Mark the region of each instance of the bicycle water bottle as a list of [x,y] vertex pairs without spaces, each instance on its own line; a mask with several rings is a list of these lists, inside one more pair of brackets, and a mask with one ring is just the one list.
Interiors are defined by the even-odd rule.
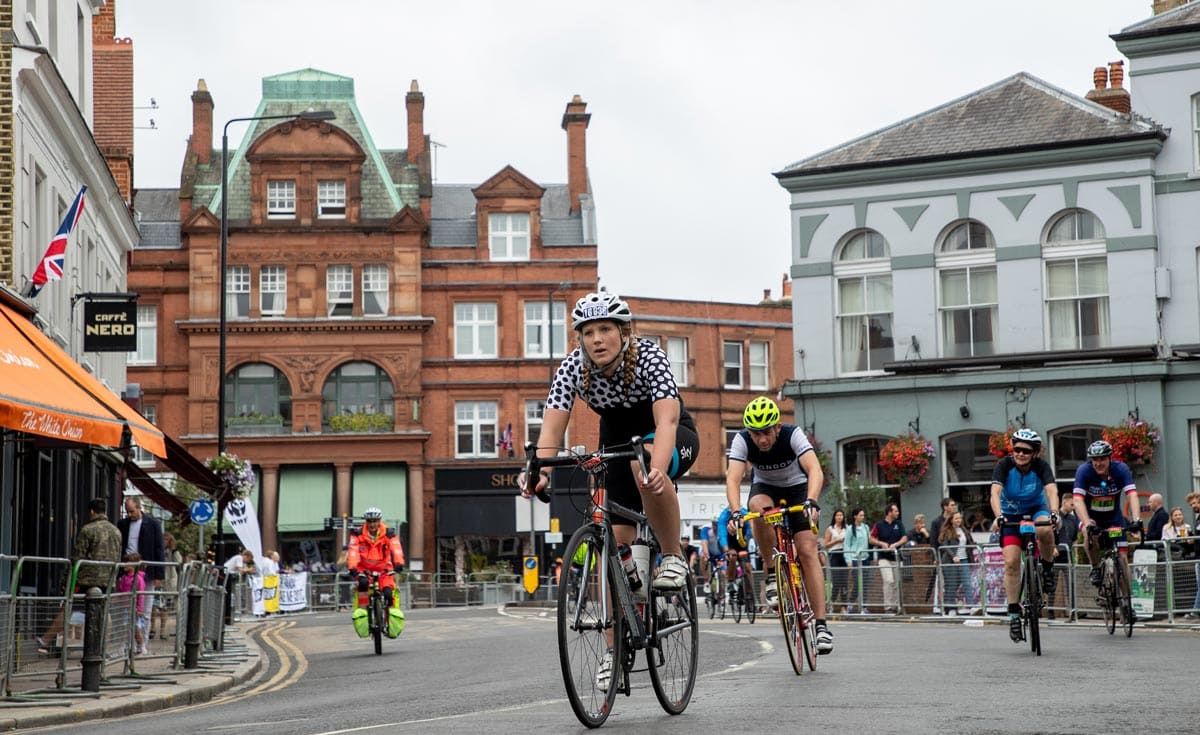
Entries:
[[634,559],[632,550],[630,546],[621,543],[618,547],[619,556],[623,567],[628,577],[631,589],[636,590],[640,588],[642,584],[638,569]]
[[636,596],[640,599],[645,599],[647,595],[648,583],[650,578],[649,573],[650,562],[649,553],[649,547],[643,539],[636,538],[631,548],[632,557],[636,567],[639,578],[639,582],[643,581],[647,582],[634,587]]

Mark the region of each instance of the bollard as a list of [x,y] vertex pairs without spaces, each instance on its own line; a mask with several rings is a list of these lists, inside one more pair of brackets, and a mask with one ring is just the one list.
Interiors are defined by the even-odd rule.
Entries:
[[202,615],[202,605],[203,591],[193,585],[187,591],[187,622],[185,636],[184,669],[198,669],[201,643]]
[[104,626],[104,594],[98,587],[92,587],[87,590],[85,600],[84,643],[82,661],[81,690],[91,692],[99,692],[103,662]]

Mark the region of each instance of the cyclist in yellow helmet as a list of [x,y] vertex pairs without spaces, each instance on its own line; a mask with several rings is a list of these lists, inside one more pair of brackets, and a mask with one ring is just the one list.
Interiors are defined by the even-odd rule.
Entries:
[[[819,560],[816,534],[810,529],[817,526],[820,507],[818,501],[825,480],[817,455],[804,432],[794,425],[781,423],[780,407],[769,397],[759,396],[746,405],[743,417],[744,430],[735,435],[728,453],[729,463],[726,481],[727,499],[730,508],[742,508],[741,485],[748,469],[752,470],[751,490],[746,505],[751,512],[760,512],[786,501],[789,507],[804,505],[806,516],[793,516],[796,531],[793,540],[803,571],[803,576],[816,620],[818,653],[827,654],[833,651],[833,638],[826,621],[826,606],[823,571]],[[758,517],[751,523],[761,559],[770,559],[775,549],[774,531]],[[767,603],[774,609],[778,603],[778,592],[773,581],[767,585]],[[741,525],[739,510],[732,515],[731,525]]]

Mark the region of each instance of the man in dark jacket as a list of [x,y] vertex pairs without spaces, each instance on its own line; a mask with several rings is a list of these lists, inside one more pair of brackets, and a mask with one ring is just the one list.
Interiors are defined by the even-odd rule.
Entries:
[[1149,500],[1149,505],[1152,512],[1152,516],[1146,528],[1146,532],[1144,538],[1145,541],[1161,541],[1163,530],[1169,522],[1169,515],[1164,507],[1164,501],[1161,493],[1155,493],[1150,495]]
[[[123,553],[139,553],[143,562],[162,562],[166,559],[162,525],[157,519],[143,513],[138,498],[128,496],[125,500],[126,517],[120,520],[117,525],[121,534],[121,546]],[[146,577],[153,582],[154,587],[160,587],[165,576],[165,567],[155,564],[147,564],[146,569]]]
[[[90,587],[98,587],[103,593],[114,578],[115,565],[121,561],[122,551],[120,531],[108,520],[106,513],[106,501],[102,498],[93,498],[88,505],[88,520],[77,532],[71,556],[72,568],[79,562],[73,593],[84,594]],[[62,632],[64,609],[61,609],[42,636],[35,637],[41,652],[57,656],[60,650],[55,638]],[[87,562],[103,562],[103,564],[91,564]]]

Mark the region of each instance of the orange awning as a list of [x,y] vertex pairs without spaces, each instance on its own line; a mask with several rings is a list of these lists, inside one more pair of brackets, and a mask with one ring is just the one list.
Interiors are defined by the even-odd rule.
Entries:
[[120,447],[126,425],[139,446],[159,457],[166,455],[163,433],[121,400],[30,322],[0,303],[0,425],[17,431],[90,445]]

